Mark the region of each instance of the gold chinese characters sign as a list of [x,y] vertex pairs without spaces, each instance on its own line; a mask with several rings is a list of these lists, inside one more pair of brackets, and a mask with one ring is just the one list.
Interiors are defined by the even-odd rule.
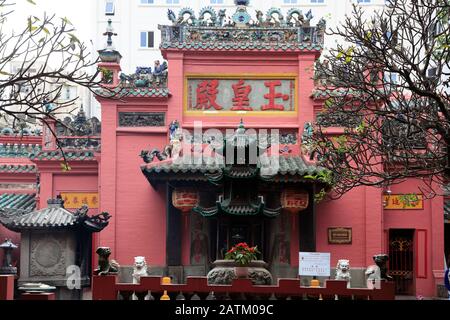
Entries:
[[331,244],[351,244],[352,242],[352,228],[342,227],[337,227],[333,228],[328,228],[328,243]]
[[99,202],[98,193],[87,193],[82,192],[78,193],[61,193],[61,196],[64,201],[64,206],[65,208],[76,209],[80,208],[81,206],[85,204],[91,209],[95,209],[99,207]]
[[418,210],[423,209],[423,195],[417,194],[393,194],[389,195],[384,195],[384,210]]

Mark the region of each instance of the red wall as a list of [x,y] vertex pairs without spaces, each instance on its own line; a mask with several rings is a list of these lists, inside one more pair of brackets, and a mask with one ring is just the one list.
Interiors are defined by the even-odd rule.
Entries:
[[165,192],[164,187],[157,191],[153,189],[140,170],[142,160],[139,156],[141,150],[151,147],[161,146],[166,143],[166,135],[150,138],[145,135],[122,135],[117,137],[117,176],[116,213],[116,236],[117,240],[116,247],[118,261],[123,264],[133,264],[135,256],[145,256],[147,261],[151,265],[165,265],[166,217]]

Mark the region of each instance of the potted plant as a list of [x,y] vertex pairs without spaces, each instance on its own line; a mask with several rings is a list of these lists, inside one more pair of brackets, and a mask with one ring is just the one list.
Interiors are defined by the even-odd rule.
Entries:
[[235,268],[235,273],[237,278],[244,278],[248,276],[248,266],[250,262],[257,259],[257,254],[261,253],[258,251],[257,246],[249,247],[247,243],[239,243],[232,247],[225,255],[225,260],[234,260],[237,265]]

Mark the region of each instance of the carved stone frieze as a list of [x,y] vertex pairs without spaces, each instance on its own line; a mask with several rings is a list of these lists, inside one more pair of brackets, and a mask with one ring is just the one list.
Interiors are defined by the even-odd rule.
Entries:
[[156,127],[165,125],[165,113],[147,112],[119,112],[119,126],[124,127]]

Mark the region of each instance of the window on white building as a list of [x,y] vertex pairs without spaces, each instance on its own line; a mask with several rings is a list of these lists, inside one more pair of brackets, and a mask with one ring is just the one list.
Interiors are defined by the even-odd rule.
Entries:
[[223,4],[224,2],[224,0],[210,0],[210,4]]
[[284,3],[287,4],[297,4],[297,0],[284,0]]
[[315,4],[322,3],[323,5],[324,1],[325,0],[310,0],[310,3]]
[[141,32],[140,33],[140,47],[143,48],[154,48],[154,32],[152,31],[143,31]]
[[66,87],[65,90],[65,98],[66,100],[70,100],[71,98],[71,89],[70,87]]
[[105,15],[114,15],[115,13],[115,6],[114,1],[106,1],[105,6]]
[[140,3],[143,4],[153,4],[154,2],[154,0],[140,0]]
[[371,3],[371,0],[357,0],[358,3],[363,3],[367,4]]
[[166,3],[169,4],[179,4],[179,0],[166,0]]
[[388,84],[397,84],[398,82],[398,75],[397,73],[389,72],[385,72],[384,77],[385,82]]

